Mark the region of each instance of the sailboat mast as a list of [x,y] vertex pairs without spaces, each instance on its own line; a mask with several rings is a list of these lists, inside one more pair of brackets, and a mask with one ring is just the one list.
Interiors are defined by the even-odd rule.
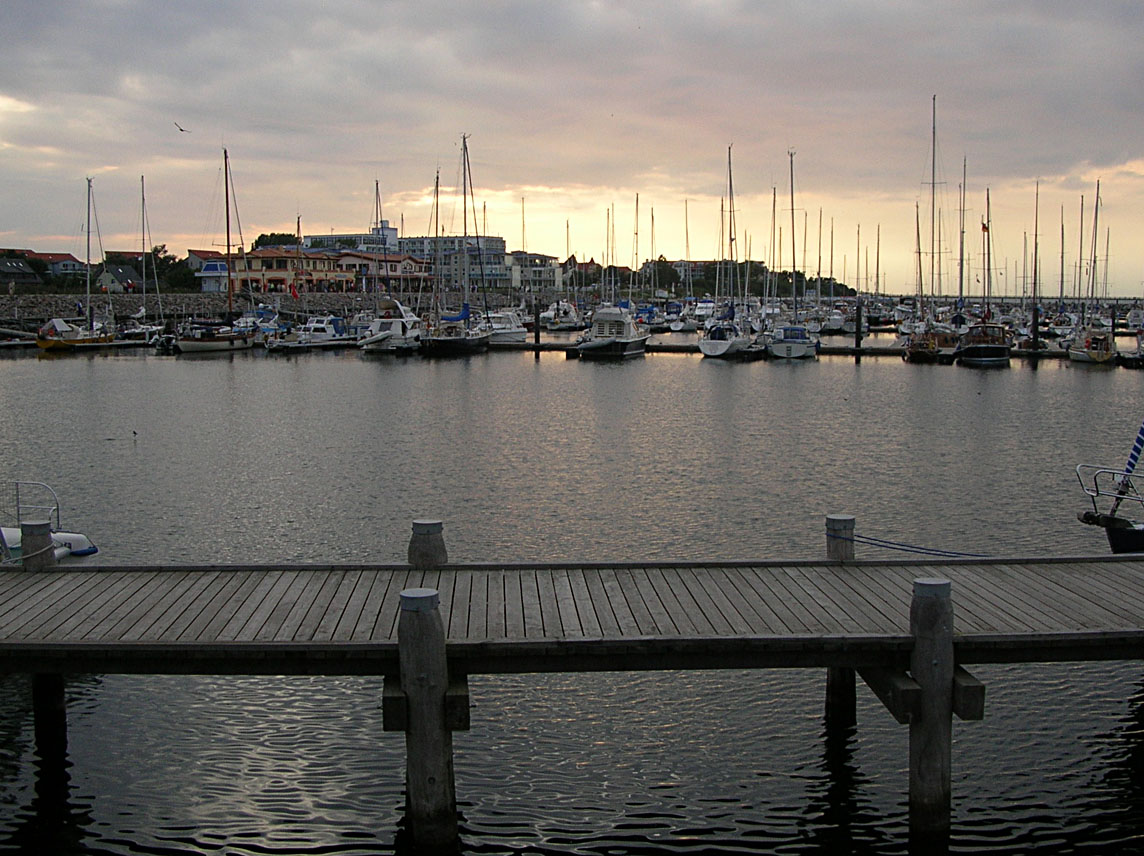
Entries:
[[790,164],[790,189],[791,211],[791,263],[792,267],[791,278],[791,286],[793,298],[794,314],[794,320],[797,325],[799,318],[799,313],[797,287],[797,261],[795,242],[795,208],[794,185],[794,172],[793,167],[795,151],[791,148],[788,152]]
[[146,258],[147,254],[146,239],[146,213],[144,176],[141,175],[141,259],[142,298],[144,310],[146,306]]
[[226,254],[228,314],[233,314],[233,309],[232,259],[231,248],[230,212],[230,199],[229,160],[227,150],[224,146],[223,152],[224,156],[224,205],[226,213]]
[[964,306],[964,258],[965,224],[966,160],[963,156],[963,175],[960,190],[959,221],[959,245],[958,268],[958,310]]
[[936,278],[936,255],[935,251],[936,227],[936,93],[932,98],[931,149],[931,178],[930,187],[931,191],[930,244],[930,289],[931,297],[936,297],[936,290],[935,286]]
[[92,178],[88,177],[86,181],[87,185],[87,207],[86,230],[86,307],[85,312],[88,329],[93,329],[93,318],[91,304],[91,229],[92,207]]

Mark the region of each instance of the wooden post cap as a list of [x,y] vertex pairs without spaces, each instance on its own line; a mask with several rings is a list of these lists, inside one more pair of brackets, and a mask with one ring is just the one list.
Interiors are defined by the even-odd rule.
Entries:
[[22,535],[43,536],[50,536],[51,532],[50,524],[50,520],[32,520],[26,519],[21,521],[20,526]]
[[400,596],[401,610],[415,612],[429,612],[437,608],[439,604],[439,594],[436,589],[426,588],[411,588],[401,592]]
[[951,593],[951,581],[940,578],[919,578],[914,580],[913,587],[913,595],[917,598],[949,598]]
[[435,519],[417,519],[412,522],[412,528],[413,534],[424,534],[429,535],[442,533],[443,529],[443,521]]

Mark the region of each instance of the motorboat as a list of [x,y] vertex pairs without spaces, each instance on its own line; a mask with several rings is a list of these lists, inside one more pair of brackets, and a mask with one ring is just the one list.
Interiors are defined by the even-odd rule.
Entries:
[[394,298],[386,297],[378,300],[373,319],[358,342],[358,347],[365,353],[412,353],[420,348],[424,330],[422,319]]
[[342,348],[356,345],[359,341],[347,329],[343,317],[326,314],[325,316],[312,316],[291,335],[281,338],[269,339],[265,342],[267,350],[284,352],[304,350]]
[[630,312],[625,308],[604,302],[593,313],[591,326],[576,344],[576,355],[583,359],[621,359],[643,355],[650,333],[636,323]]
[[517,309],[505,309],[490,312],[485,315],[483,325],[490,332],[489,344],[516,344],[523,343],[527,340],[528,331]]
[[5,564],[14,564],[22,559],[22,543],[21,524],[28,521],[45,520],[49,523],[53,550],[57,561],[72,557],[81,557],[96,554],[99,550],[88,537],[81,533],[66,531],[61,529],[59,502],[54,490],[46,484],[38,482],[18,481],[12,484],[14,503],[13,526],[0,526],[0,560]]
[[996,366],[1007,366],[1010,362],[1012,343],[1007,329],[1000,323],[988,321],[979,321],[970,325],[967,331],[961,335],[953,356],[960,365],[985,367]]

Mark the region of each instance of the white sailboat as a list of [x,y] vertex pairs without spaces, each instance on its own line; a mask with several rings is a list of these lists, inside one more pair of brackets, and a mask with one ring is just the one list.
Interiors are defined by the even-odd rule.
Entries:
[[727,146],[727,163],[728,209],[725,219],[721,214],[721,231],[726,219],[727,245],[727,261],[720,268],[721,276],[717,274],[715,302],[718,306],[720,295],[719,283],[721,279],[727,291],[728,307],[723,314],[707,322],[698,343],[701,354],[705,357],[728,358],[742,354],[750,345],[750,334],[740,321],[736,319],[736,281],[738,272],[731,153],[731,146]]
[[[469,354],[486,350],[491,336],[490,331],[476,324],[470,303],[464,296],[460,312],[450,315],[444,315],[441,276],[441,259],[439,225],[435,225],[437,252],[437,261],[434,266],[434,290],[430,315],[430,323],[421,340],[421,353],[427,356],[445,356]],[[462,168],[463,232],[461,270],[461,294],[467,296],[469,286],[468,219],[468,201],[471,178],[466,135],[462,135]],[[477,238],[478,259],[483,279],[483,260],[478,233]],[[438,223],[437,189],[435,186],[434,219]]]
[[780,326],[767,338],[766,345],[768,355],[773,358],[784,359],[805,359],[817,357],[817,346],[806,325],[800,322],[798,308],[794,222],[794,189],[793,164],[794,150],[788,152],[790,158],[791,230],[792,264],[791,286],[794,310],[793,315],[793,322]]
[[89,176],[86,180],[87,190],[86,255],[85,269],[86,273],[86,303],[84,307],[85,320],[82,325],[74,324],[63,318],[52,318],[37,332],[36,345],[44,351],[64,351],[86,346],[105,345],[113,341],[116,335],[114,324],[103,321],[98,321],[94,318],[91,300],[91,227],[93,203],[92,180]]
[[1070,361],[1080,363],[1113,366],[1117,361],[1117,349],[1114,332],[1114,324],[1105,322],[1100,318],[1096,300],[1097,266],[1097,255],[1096,251],[1098,214],[1100,205],[1100,185],[1098,179],[1096,189],[1096,197],[1093,210],[1092,258],[1090,267],[1087,299],[1083,311],[1082,324],[1073,331],[1067,350]]

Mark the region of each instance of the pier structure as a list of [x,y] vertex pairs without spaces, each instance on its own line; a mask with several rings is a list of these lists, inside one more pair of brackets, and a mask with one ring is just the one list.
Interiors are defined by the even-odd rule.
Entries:
[[826,668],[826,735],[853,726],[856,674],[909,731],[909,808],[911,844],[936,853],[949,838],[951,808],[951,720],[984,718],[985,687],[967,670],[975,664],[1144,659],[1144,556],[870,561],[853,557],[853,516],[832,514],[827,520],[827,561],[532,564],[446,564],[441,520],[415,521],[408,565],[197,566],[63,567],[0,571],[0,672],[33,674],[35,731],[40,756],[66,762],[65,676],[71,674],[384,675],[384,730],[405,733],[407,813],[411,837],[421,852],[453,852],[458,844],[451,732],[470,728],[467,676],[476,674],[711,669]]

